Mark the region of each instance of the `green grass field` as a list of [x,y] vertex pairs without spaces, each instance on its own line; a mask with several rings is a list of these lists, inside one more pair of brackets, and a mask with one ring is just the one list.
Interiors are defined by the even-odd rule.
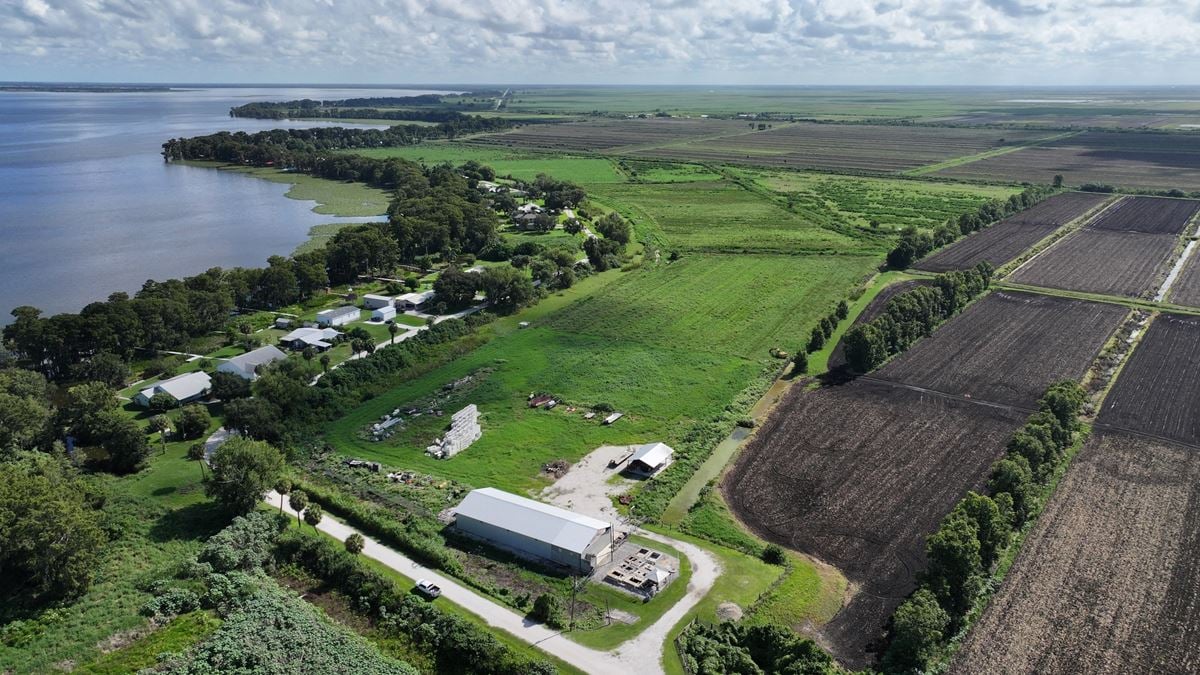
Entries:
[[555,329],[663,347],[734,355],[755,359],[766,358],[771,346],[791,350],[805,342],[813,324],[834,309],[838,301],[875,269],[879,259],[865,256],[746,256],[690,254],[674,262],[646,263],[600,293],[580,300],[551,318],[549,325]]
[[639,236],[647,235],[665,248],[730,253],[882,252],[881,244],[860,239],[821,227],[820,223],[785,209],[782,205],[728,181],[700,181],[674,184],[602,184],[585,186],[596,200],[619,211],[636,224]]
[[319,203],[312,211],[320,214],[342,216],[375,216],[386,213],[390,199],[386,191],[359,183],[334,181],[292,172],[286,172],[271,168],[257,168],[234,166],[220,166],[221,170],[235,171],[274,182],[292,184],[286,196],[298,200],[311,200]]

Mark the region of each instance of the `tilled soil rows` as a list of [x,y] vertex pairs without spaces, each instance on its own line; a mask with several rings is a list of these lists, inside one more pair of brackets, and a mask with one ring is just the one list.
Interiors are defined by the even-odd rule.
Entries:
[[795,386],[743,452],[723,482],[724,494],[737,516],[760,536],[834,564],[862,589],[824,630],[825,641],[845,665],[858,668],[868,664],[892,611],[915,586],[915,574],[925,566],[924,539],[968,490],[982,488],[992,463],[999,458],[1010,434],[1023,422],[1024,414],[872,382],[857,381],[852,384],[809,392]]
[[1099,432],[1082,449],[1025,543],[1001,588],[967,638],[950,671],[956,673],[1192,673],[1200,671],[1200,453],[1193,449],[1119,433]]
[[1197,407],[1200,393],[1200,317],[1162,314],[1156,318],[1135,350],[1106,398],[1097,422],[1103,426],[1112,427],[1186,443],[1200,445],[1200,411]]
[[1015,259],[1032,246],[1051,234],[1060,227],[1086,213],[1107,199],[1107,194],[1068,192],[1047,199],[1034,206],[959,240],[915,265],[917,269],[936,272],[970,269],[985,261],[998,268]]
[[1085,228],[1067,236],[1014,272],[1007,279],[1012,282],[1050,288],[1128,297],[1148,297],[1154,294],[1172,259],[1179,240],[1176,234],[1152,234],[1101,230]]
[[979,400],[1032,409],[1048,385],[1058,380],[1080,378],[1128,312],[1123,306],[1017,292],[994,291],[870,375],[874,378]]
[[1180,234],[1200,208],[1200,200],[1192,200],[1138,196],[1125,198],[1108,208],[1098,217],[1087,225],[1089,229],[1109,231],[1119,231],[1152,234]]

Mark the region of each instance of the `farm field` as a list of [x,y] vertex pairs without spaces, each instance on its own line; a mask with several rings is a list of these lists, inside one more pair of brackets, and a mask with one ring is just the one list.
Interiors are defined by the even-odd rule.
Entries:
[[1193,449],[1116,433],[1096,433],[1080,451],[1030,535],[1026,539],[1003,585],[971,632],[950,668],[954,673],[1078,673],[1183,673],[1200,671],[1200,609],[1195,600],[1200,581],[1200,455]]
[[[1184,262],[1178,275],[1172,283],[1166,300],[1171,303],[1191,307],[1200,307],[1200,261],[1193,250]],[[1196,243],[1188,243],[1194,248]]]
[[603,184],[587,186],[590,195],[602,204],[618,211],[635,222],[639,238],[648,237],[662,248],[725,253],[882,253],[887,244],[886,240],[854,236],[822,227],[806,216],[788,211],[780,204],[728,181],[700,181],[676,184]]
[[915,586],[915,576],[924,565],[924,538],[968,490],[981,488],[991,464],[999,457],[1009,434],[1020,425],[1020,414],[862,380],[850,384],[810,392],[795,386],[745,448],[721,484],[726,499],[739,519],[759,536],[810,555],[836,566],[859,590],[852,600],[822,631],[822,643],[830,646],[845,666],[856,668],[869,664],[872,645],[881,638],[891,612]]
[[844,169],[880,173],[892,173],[1050,136],[1052,132],[1003,129],[818,124],[814,123],[794,123],[743,136],[696,141],[631,152],[635,156],[648,156],[684,161],[700,161],[796,168]]
[[1171,234],[1149,234],[1084,228],[1063,238],[1009,275],[1007,281],[1036,286],[1109,295],[1146,298],[1152,296],[1165,274],[1179,242],[1179,236]]
[[829,289],[849,289],[867,277],[878,263],[875,257],[819,256],[815,257],[690,255],[678,261],[645,268],[626,275],[600,293],[581,299],[549,318],[547,326],[575,333],[657,346],[734,355],[752,359],[765,358],[771,346],[789,351],[802,344],[814,323],[834,310],[838,296]]
[[1165,314],[1157,316],[1129,359],[1106,398],[1098,419],[1098,424],[1190,444],[1200,444],[1200,415],[1196,414],[1195,402],[1200,395],[1200,380],[1195,376],[1200,370],[1200,317]]
[[917,263],[914,268],[935,272],[973,268],[981,262],[987,262],[997,268],[1017,258],[1022,253],[1067,223],[1084,215],[1108,199],[1106,195],[1076,192],[1069,192],[1055,196],[958,241]]
[[897,229],[909,226],[930,229],[962,214],[976,209],[989,199],[1006,199],[1019,190],[1008,186],[990,186],[842,175],[797,171],[740,169],[736,172],[781,195],[805,216],[834,224],[847,224],[868,229],[872,220],[878,221],[882,228]]
[[941,170],[936,175],[963,179],[1050,183],[1055,175],[1062,174],[1066,184],[1076,186],[1088,183],[1099,183],[1131,188],[1200,190],[1200,135],[1187,134],[1123,133],[1091,131],[1042,145]]
[[1049,296],[994,290],[868,377],[972,399],[1027,409],[1032,409],[1049,384],[1062,379],[1079,379],[1127,313],[1124,306],[1089,302]]
[[558,124],[528,125],[510,131],[473,137],[470,142],[478,145],[574,152],[585,151],[607,152],[625,148],[649,147],[672,144],[694,139],[746,134],[754,130],[754,125],[745,121],[690,118],[652,118],[643,119],[607,119]]
[[1152,234],[1181,234],[1200,208],[1200,200],[1191,200],[1135,196],[1119,200],[1097,218],[1086,225],[1088,229],[1107,231],[1117,231]]

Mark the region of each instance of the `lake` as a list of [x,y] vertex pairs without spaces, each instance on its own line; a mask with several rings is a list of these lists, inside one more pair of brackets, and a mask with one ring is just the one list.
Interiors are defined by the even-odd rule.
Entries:
[[212,267],[263,266],[269,255],[290,253],[314,224],[365,220],[314,214],[314,203],[285,198],[289,185],[218,170],[167,164],[160,155],[161,144],[170,138],[200,135],[222,130],[255,131],[274,128],[323,126],[321,122],[257,120],[228,117],[229,107],[252,101],[413,95],[432,91],[388,89],[222,87],[160,92],[112,93],[0,92],[0,252],[0,325],[11,322],[10,309],[30,304],[50,313],[73,312],[116,291],[136,292],[147,278],[159,280],[198,273]]

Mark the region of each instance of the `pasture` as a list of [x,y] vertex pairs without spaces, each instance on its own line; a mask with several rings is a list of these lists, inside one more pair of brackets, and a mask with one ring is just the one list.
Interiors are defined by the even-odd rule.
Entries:
[[755,130],[755,124],[742,121],[694,118],[651,118],[642,119],[602,119],[568,123],[524,126],[510,131],[473,137],[470,142],[477,145],[544,150],[560,152],[592,152],[617,153],[677,144],[684,141],[746,135]]
[[677,184],[603,184],[586,186],[594,199],[633,220],[640,238],[649,238],[663,249],[722,253],[882,253],[887,242],[853,236],[822,227],[804,214],[791,213],[782,204],[745,189],[729,181],[699,181]]
[[539,174],[544,173],[561,180],[567,180],[579,183],[599,183],[622,182],[626,179],[614,167],[611,161],[604,158],[514,151],[499,147],[487,147],[454,142],[432,142],[418,145],[386,148],[358,149],[346,152],[377,158],[397,157],[430,165],[446,162],[456,165],[473,160],[492,167],[499,176],[510,176],[523,180],[532,180]]
[[914,267],[925,271],[940,272],[973,268],[981,262],[988,262],[996,269],[1019,257],[1022,253],[1066,224],[1085,216],[1108,200],[1108,196],[1094,193],[1068,192],[1047,199],[1025,210],[961,239],[917,263]]
[[949,670],[954,673],[1019,672],[1068,673],[1196,672],[1200,667],[1200,610],[1195,601],[1200,577],[1200,456],[1193,449],[1122,434],[1097,432],[1078,454],[1023,546],[1001,588],[966,639]]
[[1197,376],[1197,368],[1200,364],[1200,317],[1164,314],[1157,316],[1133,352],[1105,400],[1098,419],[1099,425],[1191,444],[1200,444],[1200,415],[1196,414],[1195,402],[1200,395],[1200,380]]
[[848,668],[869,664],[868,646],[881,638],[891,612],[915,586],[915,574],[925,566],[924,538],[968,490],[982,487],[991,464],[1001,455],[1008,436],[1022,421],[1015,413],[876,383],[860,381],[810,392],[794,386],[740,456],[722,482],[722,491],[733,512],[757,535],[834,564],[859,589],[850,602],[821,632],[823,641]]
[[1129,188],[1200,190],[1200,135],[1172,133],[1121,133],[1091,131],[1010,153],[940,170],[937,175],[955,178],[992,181],[1049,183],[1055,175],[1063,175],[1066,184],[1076,186],[1088,183],[1100,183]]
[[1050,384],[1060,379],[1080,379],[1128,311],[1124,306],[1087,302],[1050,296],[1002,291],[993,291],[885,365],[869,377],[971,399],[1031,409]]
[[1173,234],[1149,234],[1084,228],[1061,239],[1010,274],[1006,280],[1015,283],[1074,291],[1139,298],[1150,298],[1168,272],[1178,247],[1179,237]]

